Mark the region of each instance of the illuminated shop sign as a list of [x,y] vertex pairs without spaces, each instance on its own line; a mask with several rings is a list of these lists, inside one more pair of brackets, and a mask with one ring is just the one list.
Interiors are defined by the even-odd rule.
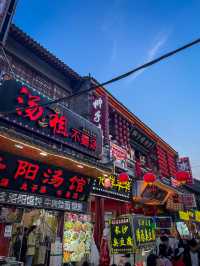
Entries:
[[[118,176],[114,175],[111,175],[107,177],[103,176],[100,176],[95,179],[94,179],[92,187],[92,193],[96,195],[103,196],[109,198],[117,199],[129,202],[131,200],[132,184],[134,182],[130,176],[128,181],[123,183],[119,181]],[[109,186],[106,186],[107,183],[109,183]]]
[[111,222],[111,250],[112,254],[120,254],[133,253],[134,243],[133,235],[132,230],[130,219],[129,217],[121,217],[123,218],[116,219],[112,219]]
[[135,242],[137,247],[141,247],[146,245],[147,244],[152,244],[155,242],[156,238],[156,233],[155,228],[156,226],[154,221],[153,218],[141,216],[133,216],[133,227],[135,238]]
[[67,171],[67,170],[50,165],[16,156],[4,152],[0,152],[0,188],[3,188],[15,191],[19,191],[29,193],[51,196],[58,198],[63,198],[69,200],[86,201],[90,190],[90,186],[91,182],[90,178],[82,175]]
[[13,111],[3,118],[27,130],[31,131],[35,134],[39,134],[42,138],[48,138],[59,143],[70,147],[71,148],[94,157],[99,158],[102,152],[102,135],[100,130],[90,122],[62,106],[57,106],[55,110],[44,104],[52,100],[44,96],[40,95],[30,88],[15,81],[11,80],[9,81],[5,81],[1,86],[0,90],[6,92],[5,99],[1,107],[3,109],[10,107]]

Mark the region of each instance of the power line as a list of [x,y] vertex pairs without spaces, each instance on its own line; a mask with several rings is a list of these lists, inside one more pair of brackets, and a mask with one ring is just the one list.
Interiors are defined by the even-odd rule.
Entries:
[[[100,87],[102,87],[115,82],[123,79],[131,75],[140,70],[144,69],[153,65],[159,62],[176,54],[197,44],[200,43],[200,38],[197,39],[187,44],[169,52],[159,57],[129,71],[123,74],[113,78],[105,82],[91,87],[85,90],[79,91],[69,96],[63,97],[55,100],[49,101],[40,105],[41,106],[47,106],[61,102],[64,100],[68,100],[72,98],[73,97],[78,96],[84,93],[86,93],[94,90]],[[23,110],[27,108],[28,107],[22,107],[18,109],[21,110]],[[15,110],[14,110],[10,112],[6,112],[7,114],[15,112]]]

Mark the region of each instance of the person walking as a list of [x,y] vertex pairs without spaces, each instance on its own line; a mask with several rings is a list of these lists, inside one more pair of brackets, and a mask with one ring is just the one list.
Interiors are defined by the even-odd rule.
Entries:
[[188,241],[188,245],[185,248],[184,254],[183,256],[183,260],[186,266],[200,266],[200,253],[199,246],[196,240],[194,239],[192,239]]
[[32,226],[29,230],[27,238],[27,244],[26,261],[25,266],[32,266],[33,260],[34,254],[35,256],[36,246],[36,237],[35,232],[37,228],[36,226]]
[[168,257],[168,250],[166,245],[164,244],[160,244],[159,247],[159,254],[160,262],[162,266],[172,266],[172,262],[171,261]]

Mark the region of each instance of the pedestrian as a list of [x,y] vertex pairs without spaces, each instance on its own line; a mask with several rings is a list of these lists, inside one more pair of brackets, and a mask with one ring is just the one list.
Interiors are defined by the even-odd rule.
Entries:
[[176,248],[174,252],[173,266],[186,266],[188,265],[185,265],[184,260],[184,248],[182,247],[178,247],[180,248]]
[[185,248],[183,259],[185,263],[186,266],[200,266],[200,253],[199,246],[196,240],[194,239],[192,239],[188,241],[188,245]]
[[[170,245],[169,238],[165,235],[164,235],[160,237],[161,243],[160,245],[164,244],[166,247],[166,252],[167,258],[171,260],[173,256],[173,251]],[[160,247],[159,248],[160,250]]]
[[26,259],[27,245],[27,238],[28,228],[25,227],[24,230],[24,232],[22,240],[21,252],[20,257],[20,261],[24,263],[25,263]]
[[162,266],[161,262],[158,256],[154,254],[149,254],[147,258],[147,266]]
[[32,266],[33,262],[33,258],[35,254],[36,250],[36,235],[35,233],[37,228],[36,226],[32,226],[29,230],[28,232],[27,239],[27,244],[26,261],[25,266]]
[[159,256],[161,264],[161,265],[166,266],[172,266],[172,262],[171,261],[168,257],[168,250],[166,245],[164,244],[160,244],[159,247]]
[[15,257],[18,262],[20,258],[20,251],[22,243],[21,228],[22,227],[18,227],[16,231],[16,234],[13,246],[13,251],[14,257]]

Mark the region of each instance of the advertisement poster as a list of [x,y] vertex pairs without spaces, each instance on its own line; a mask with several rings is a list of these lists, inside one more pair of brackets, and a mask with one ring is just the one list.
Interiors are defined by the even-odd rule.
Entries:
[[92,233],[92,227],[91,218],[89,215],[69,213],[65,213],[64,227],[63,246],[63,263],[78,262],[80,262],[84,257],[85,256],[90,254],[91,243]]

